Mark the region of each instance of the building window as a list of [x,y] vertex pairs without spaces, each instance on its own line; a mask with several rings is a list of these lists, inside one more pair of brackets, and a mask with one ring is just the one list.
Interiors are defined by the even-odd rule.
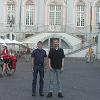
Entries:
[[100,24],[100,6],[97,6],[96,9],[96,25],[97,27],[99,22]]
[[9,21],[12,21],[12,25],[13,24],[15,24],[15,2],[13,0],[9,0],[7,4],[7,24],[10,24],[11,22]]
[[85,6],[83,5],[77,5],[77,26],[83,27],[84,25],[85,27]]
[[61,25],[62,21],[62,6],[60,5],[50,5],[49,8],[49,25]]
[[34,11],[35,13],[34,6],[32,4],[28,4],[27,6],[26,4],[26,25],[30,25],[29,26],[34,24],[34,15],[35,17]]

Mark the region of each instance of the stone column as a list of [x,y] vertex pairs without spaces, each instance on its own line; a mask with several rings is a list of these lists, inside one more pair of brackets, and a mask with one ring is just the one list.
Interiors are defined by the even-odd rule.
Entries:
[[100,59],[100,28],[99,30],[98,38],[97,49],[97,59]]
[[36,0],[36,17],[35,15],[36,19],[36,24],[38,28],[39,33],[40,32],[43,31],[44,19],[44,8],[45,4],[44,6],[44,0]]

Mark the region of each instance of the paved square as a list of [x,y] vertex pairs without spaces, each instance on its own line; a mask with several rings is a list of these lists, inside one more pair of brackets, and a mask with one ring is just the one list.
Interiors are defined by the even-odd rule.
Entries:
[[[77,59],[67,58],[65,61],[64,71],[63,74],[62,78],[63,84],[63,89],[64,89],[63,93],[64,97],[62,100],[96,100],[100,100],[100,61],[96,61],[92,63],[87,63],[82,59]],[[45,95],[44,97],[40,97],[38,93],[38,85],[37,88],[37,95],[36,97],[32,97],[31,94],[31,89],[32,77],[31,64],[21,60],[19,60],[17,64],[17,70],[16,72],[12,77],[8,77],[0,78],[0,100],[50,100],[60,100],[57,96],[56,90],[55,90],[52,98],[46,98],[46,97],[48,90],[48,86],[49,80],[48,78],[49,72],[46,72],[45,75],[45,85],[44,87]],[[56,83],[55,86],[56,88]]]

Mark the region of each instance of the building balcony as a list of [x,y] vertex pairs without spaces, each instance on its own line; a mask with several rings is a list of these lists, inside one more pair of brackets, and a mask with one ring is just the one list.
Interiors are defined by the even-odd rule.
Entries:
[[80,34],[81,32],[76,29],[75,28],[68,25],[44,25],[42,26],[36,25],[32,26],[27,26],[29,27],[25,26],[25,32],[34,33],[42,33],[40,32],[44,33],[42,32],[47,33],[72,33],[72,34],[76,33]]

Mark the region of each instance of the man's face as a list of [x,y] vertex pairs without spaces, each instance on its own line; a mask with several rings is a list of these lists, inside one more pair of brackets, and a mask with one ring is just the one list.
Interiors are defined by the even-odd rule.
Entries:
[[54,40],[53,42],[53,46],[54,48],[59,47],[59,41],[58,40]]
[[39,44],[38,42],[37,47],[41,49],[43,45],[40,43]]

